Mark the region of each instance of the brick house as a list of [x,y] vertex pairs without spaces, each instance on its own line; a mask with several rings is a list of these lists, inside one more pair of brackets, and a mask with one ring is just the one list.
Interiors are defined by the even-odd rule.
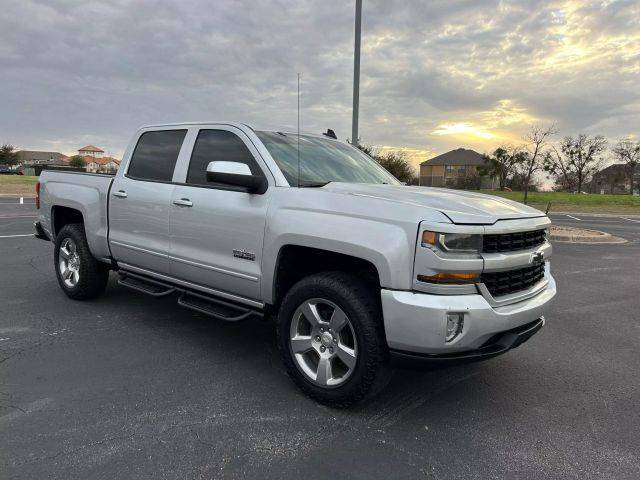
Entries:
[[461,177],[466,177],[479,176],[479,187],[489,189],[497,188],[497,179],[491,177],[479,175],[477,168],[485,163],[482,154],[470,149],[459,148],[437,156],[425,161],[420,164],[420,186],[443,187],[454,187],[461,183]]
[[[612,164],[594,174],[592,180],[589,182],[587,190],[591,193],[604,194],[626,194],[630,193],[630,173],[626,164]],[[640,184],[640,167],[636,167],[634,177],[634,187],[637,192]]]

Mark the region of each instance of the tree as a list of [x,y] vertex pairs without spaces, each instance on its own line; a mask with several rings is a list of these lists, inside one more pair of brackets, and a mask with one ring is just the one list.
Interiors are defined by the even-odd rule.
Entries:
[[86,163],[84,159],[79,155],[74,155],[76,156],[72,156],[69,160],[69,166],[73,167],[82,168],[86,167]]
[[409,185],[418,185],[418,178],[415,171],[415,167],[408,160],[405,152],[399,151],[390,151],[382,154],[376,147],[368,145],[357,145],[359,149],[371,157],[397,179]]
[[496,149],[492,155],[483,155],[484,163],[478,167],[478,172],[482,175],[487,175],[491,177],[498,177],[499,189],[503,191],[508,181],[512,177],[515,172],[518,165],[524,162],[527,152],[522,151],[520,147],[513,147],[503,146]]
[[524,202],[526,205],[529,188],[533,174],[542,168],[545,155],[545,148],[551,136],[557,134],[554,123],[546,127],[541,125],[536,124],[531,126],[524,138],[527,145],[527,156],[523,157],[522,166],[524,198]]
[[544,169],[548,172],[555,176],[557,180],[567,183],[570,178],[574,178],[578,193],[581,193],[584,185],[589,178],[600,168],[601,162],[600,154],[604,152],[606,147],[606,140],[602,135],[598,135],[591,137],[586,134],[580,134],[575,137],[569,136],[565,137],[562,142],[560,148],[560,153],[554,148],[554,155],[549,155],[545,157],[544,164]]
[[554,182],[553,191],[571,191],[575,190],[577,183],[577,178],[575,174],[571,169],[568,160],[563,157],[558,149],[554,145],[551,150],[546,152],[543,161],[543,169],[549,174],[554,177]]
[[634,142],[629,139],[620,139],[617,144],[613,147],[612,152],[615,158],[625,165],[629,178],[630,190],[630,194],[634,194],[634,180],[636,168],[640,160],[640,142]]
[[375,147],[372,145],[359,144],[355,146],[357,148],[372,158],[375,159],[376,157],[379,153],[379,148]]
[[526,173],[524,172],[524,168],[520,168],[516,173],[514,173],[507,183],[507,185],[511,190],[516,191],[525,191],[525,185],[526,183],[529,192],[534,192],[538,191],[539,186],[535,179],[535,178],[526,179]]
[[377,155],[375,159],[379,164],[400,181],[410,185],[417,184],[417,176],[415,172],[415,168],[408,160],[405,152],[396,151]]
[[14,146],[9,144],[3,144],[0,148],[0,164],[11,166],[15,165],[19,162],[19,158]]
[[470,166],[468,171],[463,175],[458,175],[453,182],[453,188],[464,190],[481,190],[481,183],[482,179],[477,169],[472,166]]

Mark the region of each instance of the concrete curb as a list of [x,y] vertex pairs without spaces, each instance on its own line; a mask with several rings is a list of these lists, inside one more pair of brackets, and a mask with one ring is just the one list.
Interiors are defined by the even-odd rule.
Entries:
[[578,216],[597,217],[601,217],[605,218],[609,217],[616,218],[624,217],[628,217],[636,219],[640,219],[640,214],[630,213],[594,213],[584,212],[562,211],[550,211],[548,215],[571,215]]
[[623,238],[614,236],[608,233],[595,230],[569,227],[563,226],[552,226],[549,238],[552,241],[568,243],[594,244],[618,244],[627,243],[627,240]]

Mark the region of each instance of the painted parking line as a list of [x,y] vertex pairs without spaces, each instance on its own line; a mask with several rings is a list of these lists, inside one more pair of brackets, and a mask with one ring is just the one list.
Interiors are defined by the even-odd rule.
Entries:
[[23,215],[17,214],[19,215],[0,215],[0,219],[4,219],[21,218],[35,218],[38,216],[36,215]]
[[15,235],[0,235],[0,238],[7,238],[24,237],[32,237],[35,235],[33,234],[19,234]]
[[566,215],[566,216],[575,220],[580,221],[581,221],[581,219],[571,215],[567,214]]
[[640,223],[640,220],[632,219],[624,217],[619,217],[619,218],[632,222],[636,223]]
[[34,205],[35,201],[31,202],[26,200],[32,200],[32,198],[30,197],[14,197],[10,199],[16,201],[2,201],[1,200],[0,205]]

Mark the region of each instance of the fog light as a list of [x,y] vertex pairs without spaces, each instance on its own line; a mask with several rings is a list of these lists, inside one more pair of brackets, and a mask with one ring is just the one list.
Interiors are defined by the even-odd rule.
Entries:
[[464,322],[464,313],[448,313],[447,316],[446,339],[446,342],[450,342],[456,338],[462,331]]

